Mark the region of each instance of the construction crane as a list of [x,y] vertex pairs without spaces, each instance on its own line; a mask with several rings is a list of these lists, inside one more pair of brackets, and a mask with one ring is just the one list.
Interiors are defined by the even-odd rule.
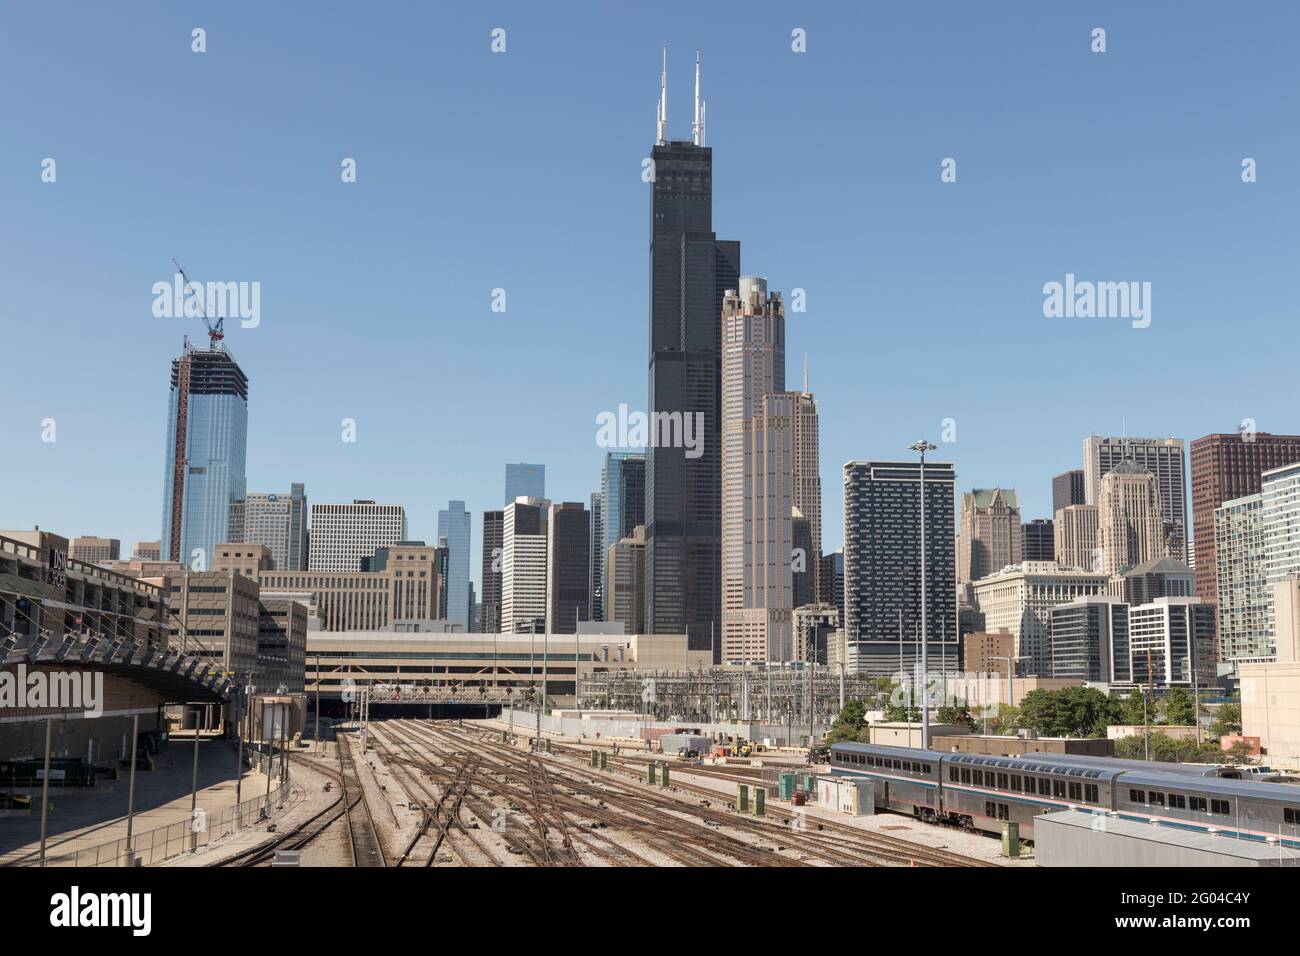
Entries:
[[[206,326],[211,348],[216,349],[218,343],[224,339],[224,317],[218,317],[215,326],[206,314],[203,303],[203,296],[197,298],[200,315]],[[174,257],[173,261],[178,272],[182,276],[183,282],[182,290],[187,290],[191,284],[186,273]]]

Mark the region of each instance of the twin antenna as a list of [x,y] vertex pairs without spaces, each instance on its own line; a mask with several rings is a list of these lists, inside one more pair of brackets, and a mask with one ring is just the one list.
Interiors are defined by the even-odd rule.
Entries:
[[[706,109],[707,103],[701,99],[700,70],[700,50],[696,50],[694,119],[692,130],[694,146],[705,146]],[[667,64],[667,52],[665,47],[663,53],[663,63],[661,71],[661,92],[657,108],[657,128],[656,143],[661,145],[667,142],[667,95],[666,86]]]

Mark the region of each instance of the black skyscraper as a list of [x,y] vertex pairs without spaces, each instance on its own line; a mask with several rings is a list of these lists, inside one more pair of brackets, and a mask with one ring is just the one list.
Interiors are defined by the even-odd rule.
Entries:
[[655,428],[647,453],[645,583],[647,629],[653,633],[688,633],[692,649],[710,647],[710,628],[720,620],[720,355],[722,298],[726,289],[737,287],[740,273],[739,242],[718,240],[712,229],[712,153],[703,143],[702,117],[697,100],[695,141],[664,141],[665,105],[660,137],[652,152],[654,180],[651,185],[649,402],[654,422],[662,422],[661,415],[679,413],[696,447],[654,447],[656,436],[662,441],[666,428]]

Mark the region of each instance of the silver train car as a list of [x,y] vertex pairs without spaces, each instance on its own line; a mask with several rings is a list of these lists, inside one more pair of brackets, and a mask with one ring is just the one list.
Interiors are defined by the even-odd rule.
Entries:
[[1008,757],[941,752],[891,746],[844,743],[831,746],[831,775],[866,777],[875,783],[875,808],[911,815],[921,820],[999,834],[1003,820],[1017,822],[1022,838],[1033,840],[1034,819],[1042,814],[1071,808],[1254,840],[1277,839],[1282,845],[1300,848],[1300,787],[1218,778],[1219,768],[1070,755],[1042,754]]

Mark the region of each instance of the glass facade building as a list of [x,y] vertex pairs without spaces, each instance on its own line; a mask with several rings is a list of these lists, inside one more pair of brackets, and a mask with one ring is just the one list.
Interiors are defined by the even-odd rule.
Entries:
[[172,362],[165,450],[164,503],[162,522],[162,559],[183,562],[203,571],[209,568],[216,544],[228,538],[232,502],[245,498],[248,397],[248,380],[232,356],[223,349],[195,350],[186,342],[184,354]]
[[448,547],[447,606],[447,621],[463,625],[463,630],[468,631],[470,622],[470,556],[471,518],[463,500],[450,500],[446,509],[438,510],[437,537],[446,539]]

